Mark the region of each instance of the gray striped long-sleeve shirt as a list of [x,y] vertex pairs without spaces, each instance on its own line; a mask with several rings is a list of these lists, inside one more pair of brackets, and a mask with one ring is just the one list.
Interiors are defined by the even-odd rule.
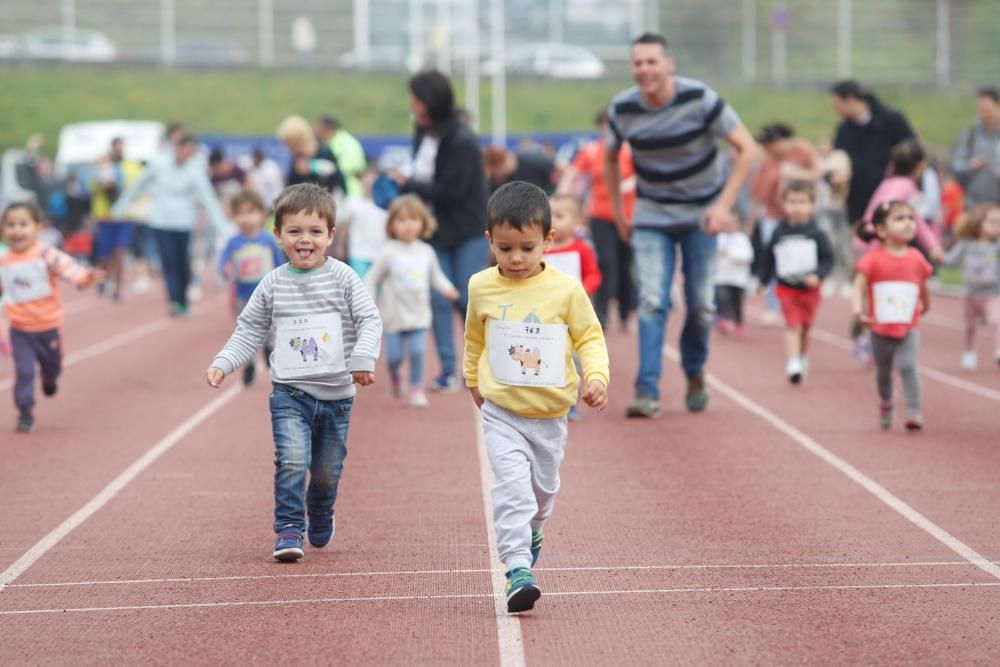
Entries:
[[[272,353],[271,376],[273,381],[295,387],[321,400],[337,400],[354,396],[355,390],[350,372],[373,372],[380,351],[382,324],[377,308],[357,274],[348,265],[328,257],[325,265],[305,273],[293,272],[288,263],[269,273],[258,285],[237,321],[236,330],[211,364],[228,375],[252,359],[273,325],[284,318],[297,318],[335,313],[340,314],[345,371],[306,377],[283,377]],[[276,345],[291,345],[292,341],[278,339]]]

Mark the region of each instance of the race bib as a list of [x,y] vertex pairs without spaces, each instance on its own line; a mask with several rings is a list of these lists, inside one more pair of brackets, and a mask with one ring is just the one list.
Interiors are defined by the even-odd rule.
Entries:
[[775,245],[774,251],[776,263],[776,273],[779,278],[784,280],[816,273],[818,269],[818,247],[815,239],[790,237],[782,240]]
[[278,318],[276,322],[276,341],[273,357],[273,362],[279,379],[295,379],[334,374],[346,371],[342,338],[341,317],[339,313],[326,313],[328,314]]
[[521,322],[490,320],[488,326],[488,357],[493,377],[502,384],[535,387],[566,387],[565,365],[568,326],[561,324],[542,324],[535,322]]
[[872,288],[875,320],[879,324],[910,324],[913,320],[917,303],[919,298],[919,287],[915,283],[899,281],[884,281],[875,283]]
[[427,290],[429,285],[429,264],[427,256],[398,256],[392,259],[391,268],[393,279],[400,289],[407,291],[416,291]]
[[582,280],[581,258],[578,252],[562,252],[542,255],[547,266],[550,266],[578,280]]
[[250,243],[239,249],[233,256],[233,262],[236,269],[237,281],[243,283],[260,282],[268,273],[274,269],[274,254],[271,248],[260,244]]
[[9,304],[26,303],[42,299],[52,295],[52,287],[48,267],[44,260],[38,259],[29,261],[15,263],[0,268],[0,280],[2,280],[4,298]]

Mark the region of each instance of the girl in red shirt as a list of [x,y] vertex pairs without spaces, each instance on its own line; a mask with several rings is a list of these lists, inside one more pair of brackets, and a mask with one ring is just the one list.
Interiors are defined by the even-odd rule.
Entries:
[[903,385],[906,407],[905,427],[910,431],[922,430],[921,394],[917,359],[919,344],[917,325],[920,315],[927,312],[930,303],[926,282],[932,273],[932,267],[917,250],[909,245],[917,231],[916,211],[907,203],[899,200],[889,200],[878,205],[872,216],[872,231],[859,226],[859,236],[866,242],[876,238],[880,241],[873,250],[860,259],[857,265],[852,304],[855,317],[870,327],[878,393],[880,398],[879,421],[882,429],[888,430],[893,424],[892,373],[894,364],[899,370]]

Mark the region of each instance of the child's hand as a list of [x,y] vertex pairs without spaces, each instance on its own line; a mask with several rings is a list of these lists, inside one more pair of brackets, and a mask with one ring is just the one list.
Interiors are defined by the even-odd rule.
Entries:
[[12,352],[12,348],[8,338],[7,337],[5,332],[0,332],[0,356],[10,356]]
[[210,367],[206,373],[206,378],[209,385],[215,388],[220,387],[225,377],[224,371],[216,367]]
[[854,310],[853,315],[856,320],[861,323],[866,325],[870,325],[875,322],[872,317],[868,314],[862,310]]
[[455,287],[450,289],[442,292],[443,296],[452,301],[456,301],[461,297],[459,292]]
[[608,401],[608,396],[607,389],[603,382],[595,379],[588,382],[583,393],[582,398],[587,405],[600,411],[604,409]]
[[481,408],[484,402],[484,399],[478,388],[479,387],[469,387],[470,393],[477,407],[477,408]]
[[819,286],[821,282],[819,277],[815,274],[809,274],[804,278],[804,283],[807,287],[811,289],[815,288]]
[[374,384],[375,380],[375,376],[373,372],[352,372],[352,382],[361,386],[368,386]]
[[80,289],[88,288],[95,284],[95,283],[104,281],[107,275],[105,271],[98,269],[89,269],[84,278],[79,285]]

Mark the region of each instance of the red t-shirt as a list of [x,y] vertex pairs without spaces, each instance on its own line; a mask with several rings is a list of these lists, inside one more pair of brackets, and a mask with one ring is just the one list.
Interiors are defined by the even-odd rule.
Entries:
[[[900,339],[917,326],[920,313],[919,295],[927,279],[932,275],[933,269],[920,252],[910,246],[904,256],[891,255],[880,245],[857,262],[857,271],[866,276],[868,283],[868,312],[874,322],[870,327],[873,332],[886,337]],[[912,316],[908,313],[912,307]]]
[[[574,170],[589,177],[590,183],[589,203],[587,217],[613,221],[613,212],[609,195],[604,178],[605,147],[601,139],[584,145],[578,152],[573,163]],[[631,220],[636,196],[635,187],[635,172],[630,148],[626,143],[619,152],[619,172],[622,183],[622,189],[624,213],[627,219]]]
[[[602,277],[594,252],[588,244],[581,239],[577,238],[570,245],[557,249],[553,249],[545,253],[543,259],[547,260],[556,269],[580,279],[588,296],[592,296],[600,288]],[[555,255],[569,256],[574,253],[578,258],[567,262]]]

